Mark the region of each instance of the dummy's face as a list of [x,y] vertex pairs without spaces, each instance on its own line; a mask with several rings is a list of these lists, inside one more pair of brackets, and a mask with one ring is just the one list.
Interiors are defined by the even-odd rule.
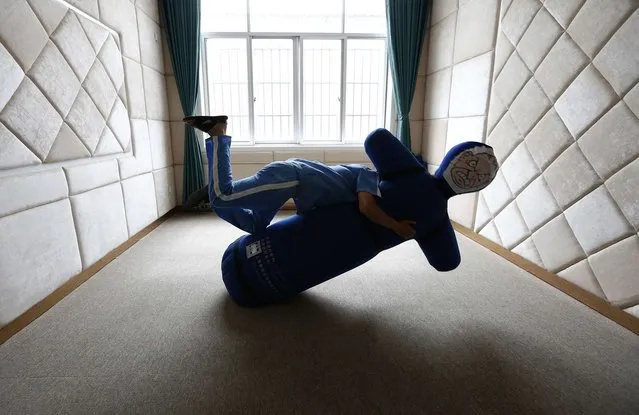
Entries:
[[484,153],[475,154],[470,151],[464,151],[455,161],[451,169],[451,178],[458,187],[470,191],[474,191],[479,190],[487,186],[493,179],[493,174],[498,168],[497,162],[494,156]]

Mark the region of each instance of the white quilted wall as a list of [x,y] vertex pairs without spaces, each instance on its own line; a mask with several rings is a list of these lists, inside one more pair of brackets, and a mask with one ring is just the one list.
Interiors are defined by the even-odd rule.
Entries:
[[[475,231],[635,315],[639,314],[639,163],[639,3],[635,0],[501,0],[491,76],[491,92],[484,136],[495,149],[501,164],[501,171],[496,180],[479,196],[472,226]],[[460,24],[491,25],[475,16],[470,23],[462,23],[463,10],[486,0],[454,1],[435,1],[436,8],[456,22],[458,38]],[[429,59],[433,59],[433,49],[447,50],[453,29],[433,24]],[[432,149],[442,145],[438,137],[445,135],[445,122],[438,118],[424,134],[424,148]],[[432,82],[431,101],[425,104],[444,114],[444,81]],[[471,88],[464,91],[471,101],[476,92]],[[453,52],[457,56],[457,38]]]
[[7,324],[73,276],[93,264],[107,253],[175,206],[175,190],[164,57],[157,1],[103,0],[10,0],[2,2],[0,13],[0,186],[0,326]]

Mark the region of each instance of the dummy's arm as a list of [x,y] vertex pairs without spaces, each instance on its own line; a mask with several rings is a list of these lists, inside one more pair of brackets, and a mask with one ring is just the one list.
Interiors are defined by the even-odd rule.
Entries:
[[387,180],[393,175],[411,171],[423,171],[425,168],[409,150],[394,136],[388,130],[382,129],[378,129],[369,134],[364,143],[366,153],[375,167],[379,175],[382,180]]
[[379,225],[387,228],[393,231],[403,238],[408,239],[414,235],[414,230],[411,225],[415,222],[405,221],[398,221],[385,213],[378,205],[373,195],[366,192],[359,192],[358,194],[359,206],[360,212],[369,218],[373,222]]
[[439,228],[425,236],[416,238],[416,240],[421,248],[430,264],[439,271],[449,271],[454,269],[459,265],[461,261],[459,249],[456,237],[450,220],[447,217],[445,221]]

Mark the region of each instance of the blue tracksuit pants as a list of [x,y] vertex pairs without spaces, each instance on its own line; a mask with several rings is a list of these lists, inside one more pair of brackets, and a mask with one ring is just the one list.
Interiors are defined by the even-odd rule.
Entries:
[[231,169],[231,138],[226,136],[207,138],[207,152],[209,152],[209,197],[212,206],[216,213],[228,222],[245,231],[251,233],[267,227],[278,211],[286,201],[294,197],[299,183],[299,169],[292,162],[272,162],[260,170],[254,175],[245,179],[233,180]]

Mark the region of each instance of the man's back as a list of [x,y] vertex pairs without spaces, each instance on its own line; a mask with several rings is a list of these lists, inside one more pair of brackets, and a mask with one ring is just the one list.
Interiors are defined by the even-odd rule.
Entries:
[[299,211],[304,212],[317,207],[356,201],[358,192],[363,191],[379,195],[377,173],[366,166],[354,164],[329,166],[319,162],[301,159],[291,159],[287,161],[298,167],[300,184],[295,202]]

